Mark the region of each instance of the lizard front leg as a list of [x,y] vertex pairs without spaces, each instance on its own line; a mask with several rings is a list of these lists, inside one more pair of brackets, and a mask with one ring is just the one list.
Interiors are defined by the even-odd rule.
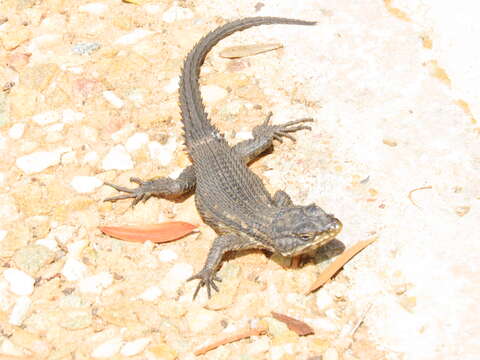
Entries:
[[211,288],[218,292],[218,288],[214,281],[222,281],[216,274],[218,267],[224,254],[227,252],[235,250],[242,250],[251,248],[253,243],[235,234],[225,234],[217,237],[214,241],[209,251],[204,267],[195,275],[186,280],[189,281],[196,279],[200,280],[192,298],[195,299],[200,289],[204,286],[206,286],[208,297],[211,298]]
[[132,177],[130,181],[138,184],[138,188],[131,189],[106,182],[105,184],[112,187],[117,190],[126,193],[107,198],[103,201],[114,201],[132,198],[132,206],[134,206],[141,200],[146,201],[152,196],[168,198],[174,198],[186,194],[194,189],[196,182],[195,172],[193,167],[191,165],[184,169],[177,179],[173,179],[165,177],[144,181],[138,178]]
[[252,132],[253,136],[253,139],[242,141],[233,147],[246,163],[248,163],[254,160],[261,154],[272,146],[274,138],[280,142],[283,142],[282,138],[286,137],[295,142],[295,138],[290,134],[300,130],[311,130],[311,126],[304,125],[304,123],[314,121],[310,118],[307,118],[295,120],[282,124],[274,125],[270,124],[272,113],[270,112],[265,120],[262,124],[255,127]]

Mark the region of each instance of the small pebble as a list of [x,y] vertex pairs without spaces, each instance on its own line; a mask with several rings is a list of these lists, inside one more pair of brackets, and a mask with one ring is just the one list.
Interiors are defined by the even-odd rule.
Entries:
[[176,294],[176,293],[189,277],[193,276],[193,268],[190,264],[184,263],[180,263],[174,265],[167,273],[162,280],[160,284],[160,288],[164,291],[170,294]]
[[109,152],[105,157],[102,162],[102,170],[126,170],[133,169],[133,162],[129,154],[123,145],[115,145]]
[[223,99],[224,98],[228,95],[228,92],[224,89],[218,86],[214,85],[207,85],[201,87],[202,99],[207,103],[213,103]]
[[101,273],[82,279],[79,284],[79,288],[80,292],[85,293],[89,293],[100,294],[102,291],[104,289],[111,285],[113,281],[113,276],[109,273],[105,272],[101,272]]
[[323,355],[323,360],[338,360],[339,356],[338,357],[338,352],[333,348],[328,348]]
[[58,248],[57,243],[54,239],[50,239],[46,238],[44,239],[40,239],[36,241],[35,242],[36,245],[40,245],[45,247],[49,249],[54,252],[59,250],[59,246]]
[[170,94],[171,94],[177,91],[179,87],[179,76],[172,78],[163,88],[164,91]]
[[9,322],[11,325],[15,325],[17,326],[21,325],[29,309],[32,302],[30,298],[26,296],[22,296],[17,299],[17,300],[13,308],[9,318]]
[[28,274],[35,276],[41,268],[53,261],[55,257],[55,253],[46,247],[41,245],[34,245],[29,245],[18,250],[13,257],[13,261],[18,268]]
[[122,36],[115,41],[114,44],[119,45],[131,45],[152,34],[154,33],[151,31],[140,28],[136,28],[138,29],[135,29],[131,32],[127,34]]
[[29,295],[33,292],[35,280],[31,276],[20,270],[11,268],[8,268],[2,273],[9,284],[9,290],[13,293],[17,295]]
[[124,105],[124,101],[120,98],[112,91],[103,91],[103,97],[114,107],[118,109],[122,108]]
[[79,240],[72,243],[67,246],[68,252],[69,257],[80,258],[82,251],[86,248],[88,244],[88,240]]
[[151,159],[157,160],[162,166],[167,166],[171,162],[174,157],[175,152],[177,145],[175,138],[171,137],[167,143],[163,145],[156,141],[149,142],[148,147]]
[[76,191],[79,193],[90,193],[92,192],[103,184],[103,181],[93,176],[75,176],[71,182],[70,183],[70,184],[74,189]]
[[93,15],[97,15],[97,16],[101,15],[108,9],[107,5],[106,5],[102,3],[89,3],[84,5],[83,5],[78,8],[81,11],[86,12]]
[[171,23],[175,21],[193,18],[193,16],[194,16],[192,11],[186,8],[180,7],[176,5],[172,6],[172,7],[165,11],[162,17],[162,20],[166,22]]
[[8,232],[7,230],[2,230],[4,229],[0,230],[0,241],[4,240],[5,239]]
[[98,154],[94,151],[93,151],[86,153],[82,161],[83,163],[88,164],[93,166],[94,165],[98,162]]
[[67,124],[71,124],[82,120],[85,116],[83,113],[74,111],[75,110],[69,109],[65,109],[62,113],[62,122]]
[[135,340],[125,343],[121,349],[120,352],[123,356],[133,356],[138,354],[142,352],[151,341],[151,339],[149,338],[140,338]]
[[95,42],[86,42],[84,43],[79,43],[74,46],[72,50],[74,52],[78,54],[83,55],[87,54],[89,55],[94,52],[100,48],[100,44]]
[[101,344],[94,349],[90,355],[94,358],[110,358],[116,355],[119,351],[122,345],[122,339],[120,338],[115,338]]
[[175,252],[171,250],[166,249],[164,250],[158,251],[157,254],[159,261],[164,262],[170,262],[175,260],[179,257],[178,256]]
[[2,337],[2,341],[0,344],[0,353],[1,355],[5,355],[6,360],[11,358],[13,356],[15,360],[16,359],[28,358],[26,353],[24,349],[10,341],[7,337]]
[[197,333],[201,333],[209,329],[211,329],[220,322],[221,316],[218,312],[214,311],[207,310],[202,308],[200,308],[189,311],[185,317],[189,328],[192,332]]
[[83,329],[91,326],[92,322],[92,312],[88,309],[73,309],[69,308],[65,313],[59,323],[60,326],[66,329],[73,330]]
[[333,300],[329,294],[327,292],[323,291],[318,291],[317,295],[316,296],[316,304],[317,308],[319,311],[323,311],[328,308],[332,306],[333,302]]
[[73,258],[68,257],[66,261],[61,273],[68,281],[76,281],[82,278],[86,274],[87,270],[87,266],[78,260]]
[[143,293],[138,296],[138,298],[147,301],[154,301],[158,299],[162,293],[162,290],[157,286],[152,286],[148,288],[143,292]]
[[60,113],[56,111],[47,111],[49,112],[44,112],[33,116],[32,119],[35,123],[42,126],[54,123],[60,121],[61,117]]
[[143,145],[147,144],[149,140],[149,138],[148,134],[144,133],[135,133],[135,134],[129,137],[126,142],[125,146],[128,152],[131,153],[135,151],[140,149]]
[[49,232],[48,238],[51,238],[56,240],[63,244],[67,243],[70,239],[72,239],[74,235],[76,230],[74,226],[68,225],[63,225],[56,227]]
[[9,129],[8,134],[11,139],[17,140],[21,138],[23,136],[25,128],[25,124],[21,123],[16,123]]
[[40,172],[52,166],[58,165],[61,159],[61,155],[58,151],[50,152],[42,151],[34,152],[34,153],[17,158],[16,162],[16,166],[27,174],[31,174],[35,173]]

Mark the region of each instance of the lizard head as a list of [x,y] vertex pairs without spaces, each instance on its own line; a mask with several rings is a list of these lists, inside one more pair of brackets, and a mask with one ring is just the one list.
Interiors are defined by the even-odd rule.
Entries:
[[319,247],[334,239],[337,234],[342,230],[342,223],[332,215],[325,213],[321,208],[314,204],[306,206],[294,206],[285,208],[281,208],[275,217],[272,224],[273,235],[273,245],[276,250],[284,256],[289,256],[298,255]]

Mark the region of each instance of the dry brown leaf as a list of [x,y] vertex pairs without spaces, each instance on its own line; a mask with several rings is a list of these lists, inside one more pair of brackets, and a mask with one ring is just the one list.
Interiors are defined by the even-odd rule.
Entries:
[[358,253],[366,247],[378,239],[376,237],[371,239],[362,241],[359,242],[344,252],[334,261],[330,264],[305,294],[308,294],[316,290],[322,286],[334,275],[352,258]]
[[272,311],[271,313],[273,317],[274,318],[279,321],[284,322],[290,330],[295,332],[297,335],[304,336],[314,334],[314,330],[307,324],[302,321],[296,319],[283,314],[277,313]]

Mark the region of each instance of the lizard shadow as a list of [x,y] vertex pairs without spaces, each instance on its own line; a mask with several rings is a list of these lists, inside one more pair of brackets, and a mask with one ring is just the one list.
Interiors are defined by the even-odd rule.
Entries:
[[[346,247],[344,243],[337,239],[333,239],[328,243],[313,251],[301,255],[300,261],[298,267],[302,267],[308,263],[319,264],[339,255],[345,251]],[[291,266],[293,257],[285,257],[263,249],[250,249],[248,250],[236,251],[227,253],[224,258],[225,261],[232,260],[250,254],[254,254],[263,253],[269,260],[272,260],[282,267],[285,268],[294,268],[298,266]]]

